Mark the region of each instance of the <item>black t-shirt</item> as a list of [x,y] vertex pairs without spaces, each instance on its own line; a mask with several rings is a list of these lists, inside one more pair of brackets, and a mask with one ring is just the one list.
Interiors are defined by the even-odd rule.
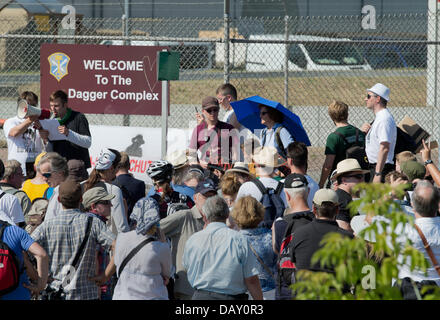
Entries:
[[274,221],[275,235],[275,247],[278,252],[280,251],[281,244],[285,235],[286,229],[288,225],[291,221],[295,221],[292,228],[292,233],[297,229],[302,226],[310,222],[314,219],[314,214],[310,211],[302,211],[289,214],[285,213],[283,217],[278,219]]
[[352,196],[348,193],[345,191],[341,189],[337,189],[336,192],[337,193],[340,205],[339,208],[339,212],[336,217],[336,220],[341,220],[345,222],[350,223],[351,219],[350,209],[349,211],[348,205],[352,200]]
[[146,196],[145,189],[145,185],[144,181],[135,178],[129,174],[122,174],[117,176],[113,182],[113,183],[121,188],[123,195],[127,202],[128,210],[128,214],[130,215],[132,211],[134,206],[138,200]]
[[320,265],[319,260],[313,267],[311,264],[311,259],[314,253],[321,248],[320,242],[327,233],[336,232],[348,237],[353,238],[353,235],[349,232],[340,228],[335,220],[332,221],[319,219],[316,219],[311,222],[297,229],[293,234],[291,256],[291,260],[295,263],[297,270],[305,269],[315,271],[319,271],[332,272],[332,269],[323,269]]
[[[58,153],[69,161],[69,160],[74,159],[83,160],[86,168],[90,168],[91,166],[90,157],[88,149],[84,148],[66,140],[59,140],[55,141],[51,141],[53,146],[53,151]],[[84,114],[72,110],[71,115],[66,121],[65,125],[68,129],[77,133],[83,135],[91,136],[87,119]]]

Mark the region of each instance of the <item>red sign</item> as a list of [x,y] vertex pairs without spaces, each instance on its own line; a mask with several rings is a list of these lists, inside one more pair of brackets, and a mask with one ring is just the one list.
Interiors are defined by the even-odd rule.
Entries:
[[68,95],[68,104],[72,109],[85,113],[91,113],[153,115],[161,115],[161,104],[162,84],[157,79],[157,52],[167,47],[153,46],[128,46],[106,45],[48,44],[42,44],[40,50],[40,99],[42,108],[49,109],[49,97],[56,90],[64,90]]

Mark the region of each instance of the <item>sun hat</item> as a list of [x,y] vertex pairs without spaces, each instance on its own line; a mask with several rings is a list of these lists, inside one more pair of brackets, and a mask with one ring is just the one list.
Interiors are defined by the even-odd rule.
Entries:
[[116,196],[111,194],[110,194],[102,187],[94,187],[84,192],[84,193],[82,197],[82,203],[85,208],[90,208],[92,204],[97,202],[100,201],[112,200]]
[[166,160],[172,164],[174,168],[175,169],[179,169],[183,167],[188,163],[188,159],[186,154],[186,150],[177,150],[177,151],[170,153],[172,154],[167,155]]
[[226,172],[234,172],[243,173],[249,175],[250,175],[250,173],[249,168],[247,164],[243,162],[236,162],[233,167],[233,168],[227,170]]
[[313,203],[319,206],[320,206],[325,202],[330,202],[336,205],[340,204],[339,203],[339,198],[337,194],[334,190],[328,189],[321,189],[317,191],[316,192],[313,198]]
[[255,164],[262,165],[269,167],[277,167],[282,165],[285,161],[281,160],[279,155],[277,151],[274,147],[259,147],[254,150],[253,159],[255,163]]
[[367,92],[372,92],[381,97],[387,101],[389,101],[389,99],[390,89],[384,85],[380,83],[378,83],[369,89],[367,89]]
[[352,172],[363,174],[370,172],[367,170],[362,169],[359,163],[356,159],[352,158],[348,158],[348,159],[343,160],[338,163],[336,168],[336,172],[330,179],[335,180],[340,176],[347,173]]
[[97,162],[95,166],[95,169],[100,170],[105,170],[109,169],[112,165],[116,157],[116,155],[108,149],[107,148],[103,148],[105,149],[102,149]]

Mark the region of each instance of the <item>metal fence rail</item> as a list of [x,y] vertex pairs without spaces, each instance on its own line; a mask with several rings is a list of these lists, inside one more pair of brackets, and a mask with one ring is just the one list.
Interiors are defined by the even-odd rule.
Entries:
[[[44,21],[29,17],[25,19],[0,18],[0,119],[15,116],[17,95],[26,89],[40,94],[39,46],[43,43],[107,44],[140,41],[152,41],[157,45],[165,44],[181,53],[180,81],[171,81],[170,88],[171,115],[168,123],[168,127],[183,128],[194,123],[194,106],[200,105],[202,98],[207,95],[215,95],[215,89],[227,80],[238,89],[239,99],[257,94],[266,98],[279,101],[290,108],[300,116],[314,147],[324,147],[327,136],[334,128],[327,114],[327,106],[334,100],[340,100],[352,107],[349,112],[349,121],[359,126],[365,121],[371,121],[373,115],[363,107],[366,90],[377,82],[385,83],[391,90],[390,107],[398,123],[406,113],[439,140],[437,82],[440,35],[437,31],[437,13],[377,16],[375,29],[362,28],[362,16],[247,18],[236,19],[218,18],[129,19],[127,29],[123,19],[84,18],[76,21],[76,30],[63,30],[60,17]],[[124,125],[148,127],[161,127],[160,117],[150,116],[130,116],[105,114],[101,115],[87,114],[90,123],[102,125]],[[315,159],[317,168],[322,165],[322,159]]]

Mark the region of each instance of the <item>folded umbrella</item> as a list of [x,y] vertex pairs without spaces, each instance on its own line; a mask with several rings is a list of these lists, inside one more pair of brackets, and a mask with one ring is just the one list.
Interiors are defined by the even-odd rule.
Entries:
[[311,145],[310,141],[298,115],[297,115],[286,108],[280,103],[263,98],[257,95],[233,102],[230,103],[236,115],[238,122],[252,131],[259,129],[263,129],[266,127],[261,122],[259,106],[261,104],[275,109],[279,111],[284,115],[284,119],[281,124],[287,129],[294,139],[296,141],[304,142],[307,146]]

